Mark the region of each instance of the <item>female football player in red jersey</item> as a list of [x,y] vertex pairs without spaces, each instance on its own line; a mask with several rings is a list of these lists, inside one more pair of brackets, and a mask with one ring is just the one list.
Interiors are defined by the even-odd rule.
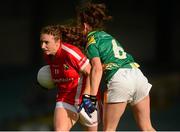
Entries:
[[54,116],[54,127],[55,131],[69,131],[75,123],[79,120],[86,127],[85,129],[89,131],[97,131],[97,127],[98,123],[97,119],[98,115],[97,112],[93,115],[88,115],[92,117],[94,121],[89,123],[84,121],[81,114],[77,111],[80,104],[84,108],[87,113],[91,113],[95,110],[95,106],[96,102],[95,98],[89,96],[90,91],[90,86],[89,75],[91,67],[89,61],[79,48],[66,42],[78,43],[81,37],[77,33],[76,28],[64,26],[56,25],[50,25],[42,28],[40,33],[40,37],[41,47],[44,53],[45,59],[50,66],[52,78],[56,85],[58,89],[56,100],[56,104]]
[[113,37],[109,34],[103,31],[103,25],[105,21],[111,19],[111,16],[106,14],[106,6],[103,4],[96,4],[87,2],[83,6],[78,8],[78,19],[83,29],[84,35],[87,39],[86,47],[86,51],[87,55],[90,60],[92,67],[90,79],[91,87],[91,95],[95,96],[99,88],[99,86],[102,76],[105,80],[106,85],[108,90],[104,93],[105,97],[103,112],[104,116],[103,117],[103,131],[115,131],[119,121],[124,112],[127,105],[129,103],[131,104],[135,118],[135,119],[141,131],[154,131],[154,128],[152,126],[150,116],[150,103],[149,92],[151,88],[151,85],[138,67],[140,66],[134,61],[132,56],[126,52],[118,41]]

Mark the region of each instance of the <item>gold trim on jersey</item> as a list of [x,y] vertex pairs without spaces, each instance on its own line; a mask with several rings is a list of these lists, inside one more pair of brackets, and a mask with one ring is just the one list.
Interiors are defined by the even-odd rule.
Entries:
[[130,63],[130,64],[132,68],[137,68],[141,66],[137,63],[133,62],[134,63]]
[[90,36],[88,39],[88,44],[96,43],[94,36]]
[[[119,65],[115,63],[110,63],[106,64],[102,64],[103,71],[104,70],[111,70],[115,68],[115,67],[119,67]],[[134,62],[127,64],[131,66],[131,68],[139,68],[141,66],[137,63]]]
[[95,44],[96,42],[94,36],[92,36],[88,37],[88,38],[86,46],[86,50],[88,46],[92,44]]

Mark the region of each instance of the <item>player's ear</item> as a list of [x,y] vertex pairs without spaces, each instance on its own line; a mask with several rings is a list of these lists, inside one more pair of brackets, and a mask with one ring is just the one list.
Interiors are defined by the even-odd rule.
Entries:
[[84,33],[87,33],[89,29],[88,27],[89,27],[87,23],[83,23],[84,28],[83,26]]
[[84,32],[87,33],[93,28],[87,23],[83,23],[84,27]]
[[84,30],[86,30],[88,29],[88,27],[87,23],[83,23],[84,27],[83,26]]

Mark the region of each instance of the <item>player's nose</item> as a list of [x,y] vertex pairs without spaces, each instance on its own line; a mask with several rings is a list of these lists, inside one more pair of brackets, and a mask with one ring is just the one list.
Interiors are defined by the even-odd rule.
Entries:
[[42,42],[41,47],[44,51],[46,49],[46,45],[43,43]]

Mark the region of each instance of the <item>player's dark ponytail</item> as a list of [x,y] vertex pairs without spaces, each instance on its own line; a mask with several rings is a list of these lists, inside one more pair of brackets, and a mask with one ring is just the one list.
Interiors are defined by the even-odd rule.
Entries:
[[80,24],[87,23],[94,29],[103,29],[104,27],[104,22],[112,19],[112,16],[108,15],[107,14],[107,10],[105,4],[101,3],[102,4],[97,4],[90,2],[86,2],[88,3],[85,3],[78,7],[77,8],[78,22],[82,23]]
[[63,42],[67,42],[68,43],[76,46],[80,48],[82,48],[82,44],[83,44],[85,40],[83,40],[83,36],[81,28],[77,26],[71,26],[63,25],[59,25],[59,27],[61,31],[62,40]]

